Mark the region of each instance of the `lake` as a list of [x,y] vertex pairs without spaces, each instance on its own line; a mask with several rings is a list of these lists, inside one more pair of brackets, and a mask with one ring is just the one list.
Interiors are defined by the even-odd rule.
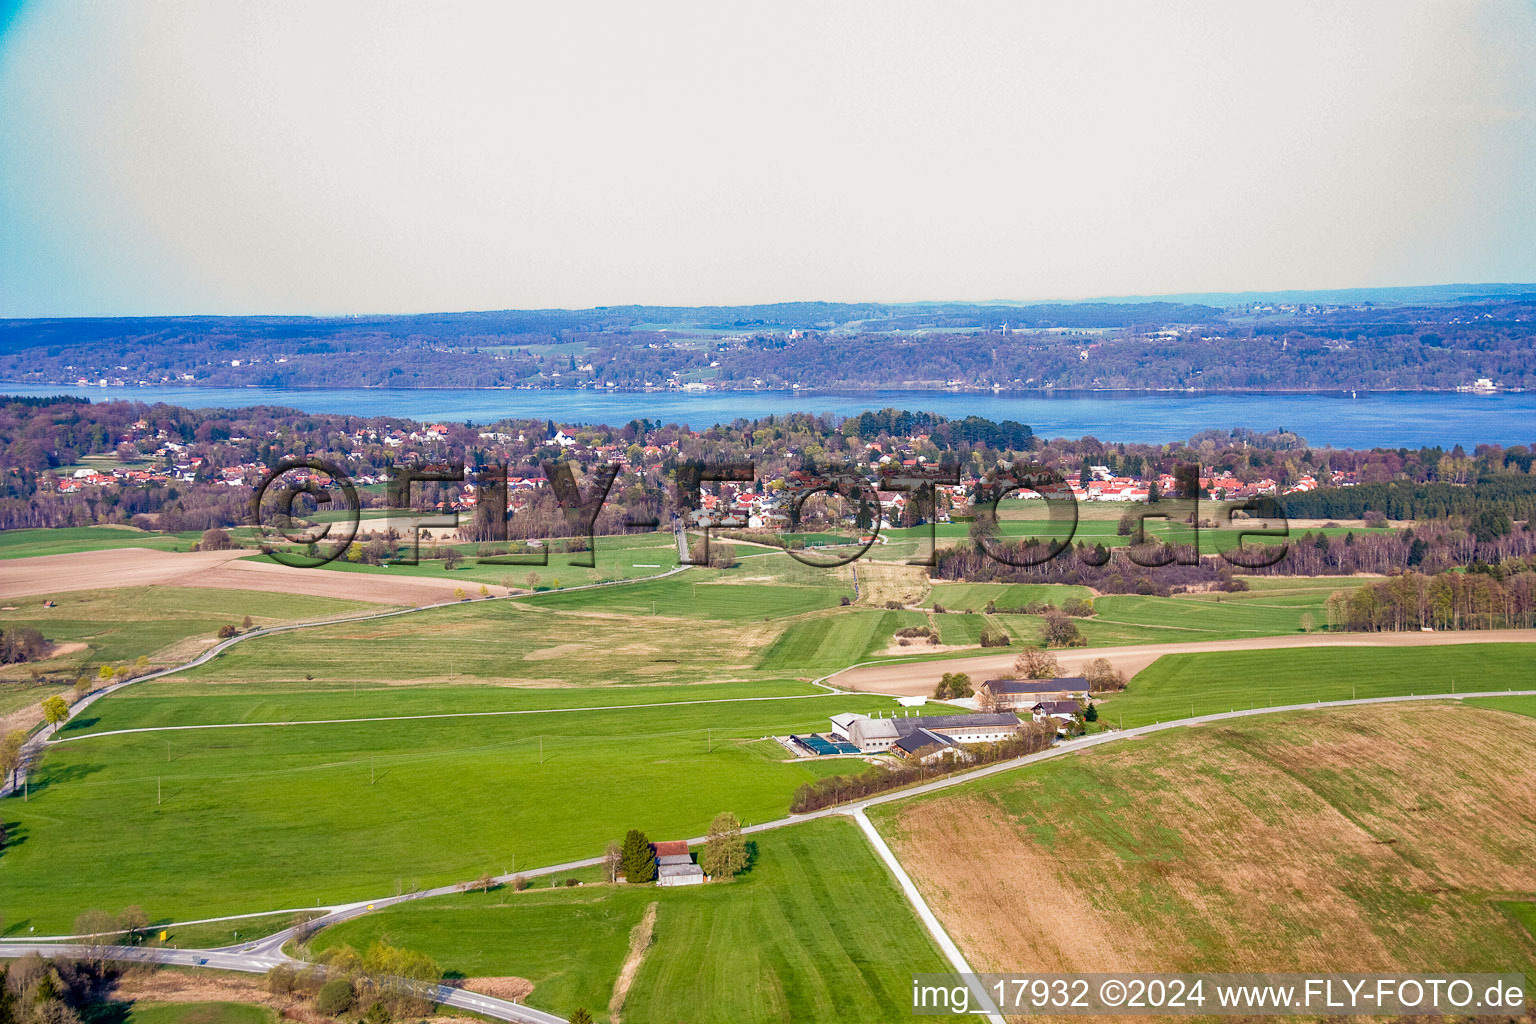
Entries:
[[953,418],[975,415],[994,420],[1014,419],[1030,425],[1040,436],[1075,438],[1090,435],[1106,440],[1152,443],[1179,442],[1204,429],[1289,429],[1319,446],[1345,447],[1455,445],[1536,443],[1536,392],[1481,395],[1433,392],[1325,393],[1068,392],[1011,394],[884,390],[867,391],[635,392],[457,389],[118,387],[0,385],[0,393],[27,395],[71,394],[98,401],[125,400],[200,408],[278,405],[309,412],[400,417],[423,421],[489,422],[502,418],[547,418],[563,423],[622,424],[637,417],[701,428],[736,419],[797,412],[848,414],[887,407],[934,412]]

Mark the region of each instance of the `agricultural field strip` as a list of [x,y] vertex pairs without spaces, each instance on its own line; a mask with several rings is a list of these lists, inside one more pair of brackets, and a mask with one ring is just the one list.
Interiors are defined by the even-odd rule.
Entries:
[[[1229,711],[1167,721],[1081,737],[1023,757],[978,768],[910,788],[882,794],[859,801],[746,826],[742,830],[745,835],[763,832],[834,815],[854,815],[871,807],[931,793],[1104,744],[1140,737],[1165,730],[1262,715],[1392,703],[1444,700],[1453,701],[1520,696],[1536,696],[1536,689],[1391,696],[1305,703]],[[310,923],[314,928],[323,928],[374,910],[413,900],[460,893],[462,882],[416,892],[310,908],[327,912]],[[516,877],[537,878],[602,865],[601,856],[533,868],[521,868],[514,873],[492,876],[493,883],[508,884]],[[293,936],[291,927],[243,947],[247,950],[270,947],[275,950]],[[59,942],[73,936],[39,936],[35,942]],[[687,838],[689,845],[704,844],[706,836]],[[256,912],[256,916],[282,912],[269,910]]]
[[637,704],[582,706],[575,707],[440,713],[336,719],[223,723],[139,727],[78,734],[48,739],[49,744],[59,744],[101,737],[140,733],[240,728],[251,728],[345,724],[440,719],[468,718],[661,708],[691,705],[813,699],[847,695],[843,691],[830,690],[820,693],[753,697],[717,698]]

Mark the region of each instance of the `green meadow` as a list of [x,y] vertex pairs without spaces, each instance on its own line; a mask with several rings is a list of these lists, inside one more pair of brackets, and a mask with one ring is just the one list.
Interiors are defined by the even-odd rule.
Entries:
[[[762,737],[827,728],[827,716],[843,711],[889,711],[890,698],[841,694],[827,699],[760,701],[514,716],[154,732],[86,738],[50,746],[32,783],[30,801],[4,801],[10,841],[0,856],[0,908],[8,934],[67,930],[80,910],[141,904],[155,920],[180,920],[338,902],[595,855],[632,825],[659,839],[700,835],[717,812],[730,809],[748,823],[783,816],[796,785],[848,767],[841,760],[786,761],[783,749]],[[92,709],[110,724],[114,697]]]
[[136,1002],[129,1006],[124,1024],[271,1024],[278,1019],[277,1013],[269,1008],[252,1004],[228,1002],[157,1003],[149,1002]]
[[1165,655],[1134,677],[1127,690],[1101,701],[1101,715],[1113,725],[1128,727],[1244,708],[1387,696],[1536,688],[1531,645],[1516,642],[1425,647],[1326,647]]
[[415,715],[504,715],[575,710],[621,705],[657,705],[681,702],[792,697],[833,697],[827,690],[796,681],[778,681],[562,688],[459,685],[384,686],[374,682],[354,688],[342,683],[221,683],[187,682],[177,676],[133,685],[96,704],[66,724],[59,733],[61,738],[125,729],[253,723],[282,723]]
[[404,904],[331,927],[310,942],[313,949],[347,944],[359,949],[379,940],[429,953],[452,972],[467,977],[518,976],[535,983],[528,1005],[566,1015],[582,1006],[604,1021],[631,934],[651,904],[656,904],[654,939],[635,977],[621,1014],[628,1020],[715,1022],[862,1022],[898,1019],[910,1013],[910,975],[947,970],[945,963],[866,840],[852,822],[828,818],[758,835],[751,869],[731,882],[679,888],[597,885],[571,889],[492,890]]

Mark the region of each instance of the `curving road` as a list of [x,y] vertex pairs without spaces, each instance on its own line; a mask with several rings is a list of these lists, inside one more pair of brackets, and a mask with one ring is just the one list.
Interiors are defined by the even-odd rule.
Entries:
[[[309,965],[278,952],[274,954],[251,952],[248,947],[228,947],[220,949],[194,950],[127,946],[0,941],[0,959],[21,957],[33,953],[46,957],[60,954],[83,959],[109,959],[128,962],[197,967],[262,974],[281,963],[301,967]],[[438,985],[426,994],[435,1002],[518,1024],[568,1024],[565,1018],[516,1003],[445,985]]]

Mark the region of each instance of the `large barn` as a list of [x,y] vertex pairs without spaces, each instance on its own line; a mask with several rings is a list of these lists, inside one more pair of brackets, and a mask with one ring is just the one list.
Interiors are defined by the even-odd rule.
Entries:
[[832,735],[852,744],[865,754],[889,751],[904,737],[923,731],[942,736],[956,744],[994,742],[1009,737],[1021,727],[1021,721],[1015,713],[1000,713],[928,716],[901,716],[889,718],[875,718],[855,713],[844,713],[831,717]]

